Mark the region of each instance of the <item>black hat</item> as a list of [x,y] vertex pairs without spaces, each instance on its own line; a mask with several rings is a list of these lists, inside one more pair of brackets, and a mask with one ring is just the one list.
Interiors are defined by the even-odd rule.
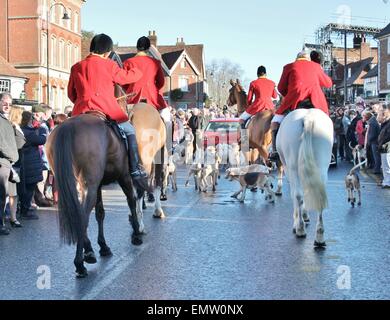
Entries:
[[137,49],[140,51],[145,51],[149,49],[151,45],[150,40],[148,37],[142,36],[144,37],[139,38],[137,42]]
[[98,34],[92,39],[90,47],[90,52],[98,54],[103,54],[109,52],[113,50],[113,41],[108,35],[102,34]]
[[316,51],[312,51],[310,55],[311,60],[316,63],[321,64],[322,60],[322,56],[320,52]]
[[257,73],[259,77],[260,76],[265,75],[267,72],[265,67],[264,66],[260,66],[258,69]]

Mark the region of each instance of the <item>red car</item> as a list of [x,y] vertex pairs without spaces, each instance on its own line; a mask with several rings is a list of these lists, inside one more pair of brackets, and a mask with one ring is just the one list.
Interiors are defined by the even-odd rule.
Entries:
[[214,119],[209,122],[204,133],[204,144],[205,148],[208,146],[216,146],[221,143],[226,144],[238,143],[240,136],[240,124],[238,118],[231,118],[227,119]]

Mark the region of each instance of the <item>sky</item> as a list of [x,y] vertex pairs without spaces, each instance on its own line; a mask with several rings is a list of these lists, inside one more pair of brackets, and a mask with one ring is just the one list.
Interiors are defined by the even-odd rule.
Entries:
[[[390,0],[301,0],[297,1],[285,0],[195,0],[190,1],[176,0],[134,0],[87,0],[82,9],[82,28],[85,30],[108,34],[121,46],[134,45],[140,36],[147,35],[149,30],[155,30],[158,37],[158,43],[165,45],[175,44],[178,37],[183,37],[187,44],[204,44],[205,48],[206,63],[214,59],[227,59],[240,65],[244,71],[243,80],[255,79],[258,65],[265,65],[268,70],[268,76],[276,82],[279,80],[284,65],[293,61],[305,42],[315,43],[315,31],[321,26],[333,22],[351,21],[353,25],[367,25],[377,27],[385,27],[390,21]],[[337,43],[337,38],[332,41]]]

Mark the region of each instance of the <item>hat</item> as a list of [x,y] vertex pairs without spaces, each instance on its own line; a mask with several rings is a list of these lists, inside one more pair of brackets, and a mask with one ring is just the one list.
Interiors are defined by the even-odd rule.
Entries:
[[137,42],[137,49],[140,51],[145,51],[149,49],[151,45],[150,40],[148,37],[142,36],[144,37],[139,38]]
[[40,104],[36,104],[38,105],[33,105],[32,110],[33,113],[38,113],[42,112],[44,113],[46,112],[46,108],[42,105]]

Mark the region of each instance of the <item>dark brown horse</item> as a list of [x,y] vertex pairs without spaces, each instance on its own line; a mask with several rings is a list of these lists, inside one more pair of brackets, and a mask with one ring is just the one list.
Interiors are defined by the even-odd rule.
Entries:
[[[271,125],[271,121],[274,115],[274,111],[265,111],[257,114],[254,117],[250,122],[248,126],[249,148],[257,151],[258,155],[255,157],[251,157],[253,163],[258,157],[259,154],[264,163],[268,160],[268,150],[272,143]],[[237,104],[237,108],[240,115],[248,108],[247,101],[247,95],[238,78],[235,83],[232,79],[230,82],[232,87],[229,92],[228,104],[229,108]],[[282,192],[282,188],[283,168],[280,162],[277,164],[278,170],[278,188],[276,194],[281,196]],[[248,162],[250,157],[248,153],[244,156],[246,156]]]
[[[132,243],[136,245],[141,245],[144,231],[142,203],[145,190],[137,190],[134,186],[130,177],[127,153],[124,143],[116,136],[111,128],[98,116],[90,114],[84,114],[67,120],[53,131],[48,140],[47,147],[48,158],[54,172],[58,187],[59,197],[58,202],[60,234],[64,242],[68,244],[77,244],[76,256],[74,260],[77,277],[84,277],[88,274],[83,262],[92,264],[97,262],[87,231],[91,211],[95,207],[98,226],[98,243],[100,247],[100,255],[104,257],[112,254],[106,243],[103,230],[103,223],[105,215],[102,196],[102,186],[115,182],[118,182],[126,196],[130,211],[129,219],[133,228]],[[156,161],[158,153],[163,154],[165,142],[165,128],[158,112],[152,105],[140,104],[133,107],[133,118],[137,124],[136,127],[139,143],[141,158],[150,174],[153,160],[157,162],[154,168],[156,184],[162,187],[162,161]],[[159,134],[164,136],[157,141],[149,140]],[[143,141],[143,137],[148,137],[148,148],[146,148]],[[139,122],[141,116],[143,120],[142,128]],[[140,130],[145,131],[143,135],[138,134]],[[151,134],[146,133],[150,130]]]

